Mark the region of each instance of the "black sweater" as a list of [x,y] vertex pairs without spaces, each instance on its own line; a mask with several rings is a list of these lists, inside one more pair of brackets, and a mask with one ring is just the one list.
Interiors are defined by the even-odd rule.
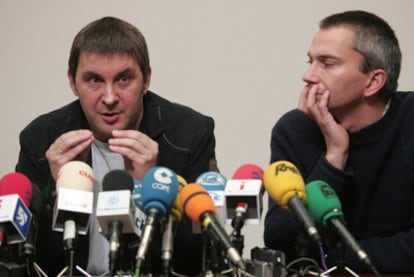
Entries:
[[[315,122],[299,110],[293,110],[281,117],[272,130],[271,145],[271,162],[288,159],[298,167],[306,183],[315,180],[325,180],[336,192],[342,204],[345,219],[348,228],[371,259],[373,263],[381,273],[414,273],[414,121],[414,93],[400,92],[393,96],[388,112],[377,122],[357,132],[349,134],[350,141],[349,154],[345,169],[341,171],[329,164],[324,157],[325,145],[323,137]],[[289,261],[302,254],[297,250],[303,250],[303,245],[299,246],[302,230],[293,214],[280,208],[270,200],[265,220],[264,239],[266,246],[284,251]],[[367,270],[349,250],[344,264],[352,269],[363,272]],[[328,261],[332,264],[338,262],[328,255]],[[304,253],[313,255],[312,251]]]

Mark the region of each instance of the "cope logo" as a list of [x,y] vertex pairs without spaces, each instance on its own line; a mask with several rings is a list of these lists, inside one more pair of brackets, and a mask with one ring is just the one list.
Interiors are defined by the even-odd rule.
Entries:
[[152,184],[152,188],[156,190],[166,191],[164,192],[169,193],[170,193],[170,186],[168,185],[172,184],[173,180],[173,174],[169,169],[165,168],[159,168],[155,170],[154,175],[154,179],[157,181]]

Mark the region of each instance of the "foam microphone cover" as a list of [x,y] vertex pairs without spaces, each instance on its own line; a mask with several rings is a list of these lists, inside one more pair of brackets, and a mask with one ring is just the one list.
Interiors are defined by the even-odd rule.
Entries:
[[245,179],[249,180],[250,179],[263,179],[264,172],[262,168],[257,165],[253,164],[246,164],[241,166],[236,170],[236,171],[233,176],[232,179]]
[[93,191],[94,175],[91,167],[87,163],[79,161],[70,161],[63,165],[59,171],[56,183],[57,192],[59,193],[60,188],[72,189],[91,192]]
[[288,161],[282,160],[273,163],[268,167],[264,173],[263,179],[265,188],[271,198],[280,206],[285,209],[289,209],[288,203],[290,199],[296,196],[300,198],[302,202],[306,203],[306,199],[305,186],[304,181],[299,171],[294,164]]
[[182,219],[183,209],[180,198],[180,193],[183,187],[187,185],[188,184],[187,182],[182,176],[178,175],[177,174],[178,188],[178,192],[172,208],[171,210],[171,214],[175,217],[177,221],[180,221]]
[[227,179],[221,174],[217,172],[213,171],[209,171],[204,173],[203,173],[197,178],[195,183],[196,183],[203,186],[208,191],[224,191],[226,185]]
[[343,217],[343,214],[341,204],[335,192],[326,182],[317,180],[311,182],[306,185],[307,203],[306,203],[308,211],[311,213],[315,220],[317,222],[327,226],[330,218],[335,217]]
[[210,214],[216,215],[216,210],[213,202],[210,196],[204,187],[198,184],[194,183],[190,183],[181,190],[180,195],[181,203],[183,207],[185,214],[193,221],[201,225],[200,219],[203,214],[207,212],[212,213]]
[[32,190],[32,185],[28,177],[24,174],[17,172],[13,172],[15,173],[10,173],[3,176],[0,180],[0,196],[8,195],[13,194],[18,194],[21,199],[28,208],[31,204],[33,191]]
[[109,191],[128,190],[132,192],[134,188],[134,181],[132,177],[129,173],[124,170],[117,169],[109,172],[105,175],[102,181],[102,185],[103,191]]
[[143,211],[146,213],[151,209],[155,208],[159,213],[160,218],[163,218],[171,209],[177,194],[178,190],[178,181],[176,175],[173,171],[168,168],[160,166],[158,166],[151,169],[145,174],[143,182],[142,193],[141,199],[143,207]]

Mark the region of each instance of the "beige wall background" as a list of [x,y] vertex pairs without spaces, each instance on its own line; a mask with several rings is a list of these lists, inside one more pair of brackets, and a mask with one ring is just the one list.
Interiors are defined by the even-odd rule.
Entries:
[[[332,13],[352,9],[363,9],[376,13],[386,19],[393,27],[399,38],[403,54],[403,61],[399,89],[404,90],[414,89],[414,40],[412,36],[414,1],[404,0],[357,0],[339,1],[317,0],[309,1],[291,0],[287,1],[267,0],[221,0],[198,1],[182,0],[168,1],[154,0],[148,1],[134,0],[88,0],[55,1],[49,0],[1,0],[0,5],[0,91],[1,111],[0,176],[13,171],[19,151],[18,138],[19,131],[35,117],[73,100],[66,76],[68,54],[72,40],[78,30],[91,21],[107,15],[120,17],[136,25],[146,37],[150,52],[151,63],[153,71],[150,89],[169,99],[192,107],[215,118],[216,126],[215,133],[217,141],[216,152],[221,173],[230,179],[239,166],[246,163],[254,163],[266,169],[269,164],[270,150],[269,146],[271,129],[278,118],[286,111],[295,107],[303,84],[301,77],[307,66],[307,51],[320,19]],[[255,246],[263,246],[263,215],[261,224],[244,227],[245,245],[244,257],[250,257],[250,249]]]

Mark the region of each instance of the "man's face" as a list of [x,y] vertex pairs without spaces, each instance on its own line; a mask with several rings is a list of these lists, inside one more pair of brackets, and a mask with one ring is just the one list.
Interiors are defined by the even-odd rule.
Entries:
[[360,70],[363,60],[363,56],[359,53],[351,48],[355,34],[353,30],[341,26],[339,27],[333,27],[326,29],[321,29],[315,36],[313,40],[308,53],[310,66],[303,76],[303,80],[310,85],[318,85],[321,93],[325,90],[330,90],[330,95],[328,107],[335,116],[335,112],[352,112],[353,109],[357,109],[363,98],[363,92],[369,81],[369,74],[363,74]]
[[142,73],[138,65],[133,57],[126,54],[112,54],[106,55],[95,53],[81,53],[75,78],[75,80],[68,74],[72,90],[79,99],[82,107],[94,136],[98,139],[104,141],[111,137],[112,130],[133,129],[137,130],[143,113],[143,97],[147,92],[150,81],[150,74],[148,74],[146,82],[144,84]]

